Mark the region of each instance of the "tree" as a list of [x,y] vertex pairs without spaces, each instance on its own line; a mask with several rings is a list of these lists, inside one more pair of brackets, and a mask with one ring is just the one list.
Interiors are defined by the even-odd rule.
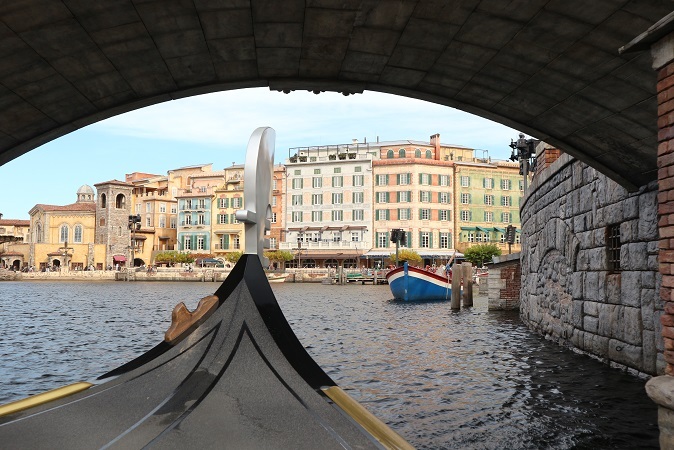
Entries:
[[479,267],[481,267],[486,261],[490,261],[493,256],[498,256],[502,253],[500,249],[494,244],[478,244],[470,247],[464,251],[464,256],[466,260],[470,262]]
[[236,252],[231,252],[226,254],[225,257],[226,260],[232,263],[236,263],[240,259],[243,254],[243,252],[238,251]]
[[264,256],[268,258],[272,262],[287,262],[293,260],[294,256],[291,252],[283,250],[275,250],[273,251],[268,251],[264,252]]
[[[399,249],[398,254],[398,261],[408,261],[408,264],[413,265],[418,265],[422,264],[423,260],[420,255],[416,252],[408,249]],[[390,257],[391,261],[395,262],[396,258],[396,254],[392,253]]]

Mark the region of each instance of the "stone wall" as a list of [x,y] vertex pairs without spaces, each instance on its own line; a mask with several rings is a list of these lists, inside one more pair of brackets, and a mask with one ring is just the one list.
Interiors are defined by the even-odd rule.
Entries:
[[[520,315],[529,327],[554,341],[571,346],[611,364],[648,374],[662,373],[665,367],[660,320],[662,305],[658,300],[661,280],[658,270],[657,182],[644,186],[637,192],[631,193],[595,170],[567,155],[563,155],[535,178],[522,205],[522,285]],[[610,270],[607,243],[607,229],[613,225],[620,225],[620,270]]]

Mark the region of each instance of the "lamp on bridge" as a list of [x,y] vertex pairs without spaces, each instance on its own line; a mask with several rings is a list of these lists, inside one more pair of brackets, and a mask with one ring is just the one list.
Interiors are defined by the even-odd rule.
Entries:
[[528,178],[528,173],[534,170],[536,161],[535,154],[535,146],[539,141],[532,139],[526,139],[524,134],[520,132],[518,141],[511,140],[509,147],[513,150],[510,157],[510,161],[519,161],[520,167],[520,175],[524,176],[524,190],[526,193]]

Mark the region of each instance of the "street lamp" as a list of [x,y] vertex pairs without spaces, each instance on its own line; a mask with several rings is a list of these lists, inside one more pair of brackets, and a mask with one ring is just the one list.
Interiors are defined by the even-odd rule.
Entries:
[[135,243],[136,245],[135,234],[136,230],[140,230],[141,226],[141,218],[140,214],[136,215],[129,215],[128,225],[129,231],[130,229],[132,234],[131,241],[131,259],[130,268],[134,268],[135,258]]
[[302,237],[301,233],[298,233],[297,244],[298,242],[298,269],[301,269],[301,262],[302,242]]
[[511,140],[509,147],[513,150],[510,157],[510,161],[519,161],[520,165],[520,175],[524,175],[524,190],[526,193],[528,182],[528,173],[535,169],[535,146],[539,141],[532,139],[526,139],[524,134],[520,132],[518,141]]

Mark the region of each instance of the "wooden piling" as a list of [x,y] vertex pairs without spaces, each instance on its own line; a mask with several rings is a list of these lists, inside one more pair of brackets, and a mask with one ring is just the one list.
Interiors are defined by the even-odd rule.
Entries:
[[463,294],[462,298],[464,307],[468,307],[473,306],[473,277],[472,264],[469,262],[462,262],[463,284]]
[[454,264],[452,272],[452,279],[451,290],[452,288],[451,297],[451,301],[450,303],[451,309],[456,310],[460,309],[461,289],[461,284],[462,274],[461,265],[457,264]]

